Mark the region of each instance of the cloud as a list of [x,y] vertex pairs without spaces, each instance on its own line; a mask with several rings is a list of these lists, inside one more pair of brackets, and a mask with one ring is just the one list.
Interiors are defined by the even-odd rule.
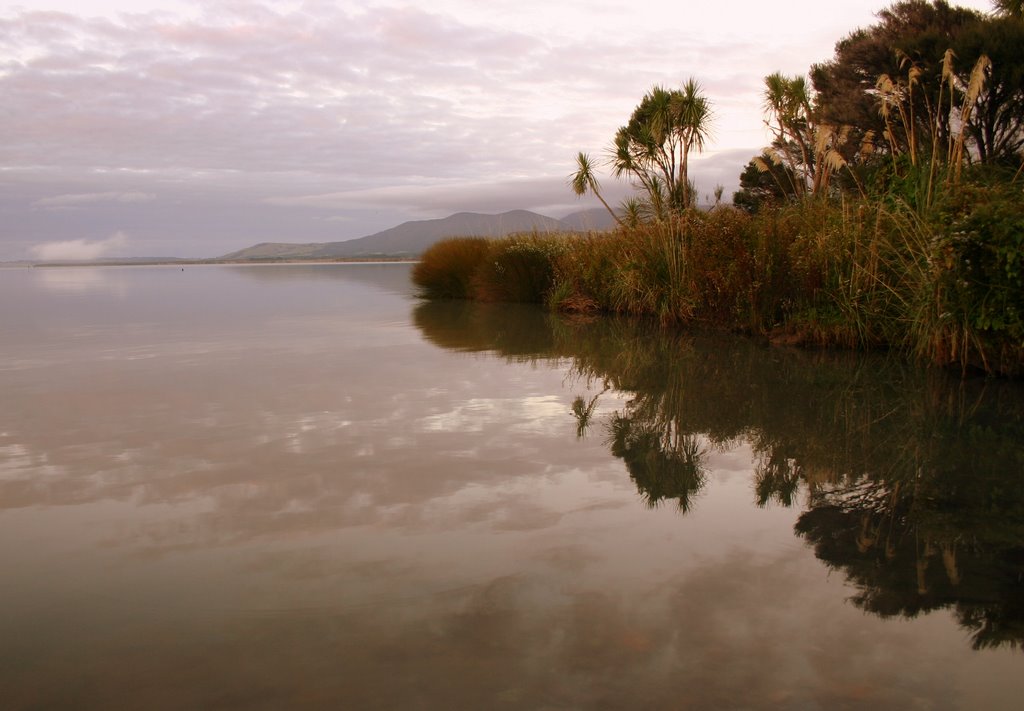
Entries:
[[[68,11],[0,10],[1,177],[33,189],[16,205],[8,192],[1,196],[0,255],[13,253],[9,238],[57,241],[82,230],[61,216],[106,216],[88,227],[94,235],[130,227],[134,246],[147,248],[146,229],[165,229],[197,255],[214,233],[220,240],[250,240],[255,234],[243,215],[272,212],[281,220],[307,217],[268,196],[302,202],[297,196],[362,195],[373,202],[375,224],[369,224],[367,207],[345,199],[325,200],[352,212],[351,237],[396,224],[414,213],[436,215],[443,210],[559,209],[578,205],[559,183],[579,150],[600,154],[643,95],[654,84],[677,85],[692,74],[703,84],[717,114],[712,151],[744,150],[737,163],[715,162],[715,177],[693,174],[703,193],[739,174],[745,161],[768,141],[762,121],[761,77],[775,70],[796,74],[829,56],[834,42],[873,16],[877,0],[850,0],[823,16],[816,0],[792,0],[786,17],[816,17],[813,26],[782,21],[774,8],[753,3],[721,3],[693,8],[682,2],[658,8],[659,41],[651,41],[650,17],[628,6],[571,0],[522,0],[513,4],[436,0],[426,9],[396,0],[328,1],[139,0],[127,14],[100,0],[53,0],[42,5]],[[171,229],[163,218],[168,204],[198,223],[193,234]],[[232,214],[229,224],[198,218]],[[312,237],[309,225],[297,223],[293,231]],[[608,180],[606,190],[624,192],[627,188]],[[260,239],[279,240],[283,235],[260,233]]]
[[88,261],[98,259],[126,246],[129,238],[121,231],[104,240],[91,241],[80,239],[43,243],[30,248],[30,253],[33,257],[42,261]]
[[[460,211],[495,212],[521,208],[552,214],[590,207],[589,200],[576,200],[564,183],[577,150],[600,152],[650,84],[676,82],[681,56],[709,57],[715,41],[684,31],[669,62],[662,47],[635,41],[628,28],[603,38],[596,52],[593,27],[579,21],[585,6],[574,2],[531,2],[520,8],[484,8],[444,1],[427,9],[376,4],[303,3],[300,10],[277,3],[208,2],[189,15],[124,14],[114,19],[53,12],[0,14],[0,54],[14,58],[0,70],[0,87],[7,110],[0,115],[0,132],[9,138],[0,149],[0,163],[12,178],[41,187],[23,207],[34,216],[8,214],[12,231],[51,230],[42,239],[67,239],[79,226],[58,219],[61,213],[90,206],[91,230],[111,230],[128,224],[139,240],[166,225],[163,207],[181,199],[191,216],[235,214],[226,227],[210,218],[191,236],[178,230],[173,238],[198,244],[186,253],[205,251],[198,234],[245,240],[315,239],[324,234],[293,206],[332,211],[316,221],[345,225],[347,236],[359,236],[411,219]],[[276,211],[273,230],[288,218],[295,221],[289,235],[258,233],[244,223],[244,215]],[[740,86],[717,63],[706,67],[709,90]],[[43,175],[76,178],[72,189],[44,189]],[[608,179],[604,188],[613,202],[629,188]],[[757,44],[736,43],[736,52],[763,51]],[[127,223],[123,208],[131,204],[140,222]]]
[[38,200],[32,203],[35,208],[62,208],[75,207],[88,204],[106,202],[132,204],[153,202],[156,198],[155,194],[140,192],[102,192],[96,193],[65,194]]
[[422,184],[381,187],[320,194],[267,198],[266,203],[279,206],[333,209],[379,207],[406,208],[422,212],[448,212],[471,209],[501,211],[518,208],[537,207],[564,203],[571,195],[564,179],[552,178],[538,178],[486,182],[476,181],[434,181]]

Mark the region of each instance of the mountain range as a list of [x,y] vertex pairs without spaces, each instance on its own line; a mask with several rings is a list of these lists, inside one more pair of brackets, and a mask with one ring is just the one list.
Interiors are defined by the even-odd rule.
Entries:
[[515,210],[494,215],[465,212],[456,213],[446,218],[405,222],[395,227],[363,237],[344,241],[321,243],[263,243],[221,256],[221,260],[268,260],[391,257],[416,257],[437,241],[447,237],[480,236],[496,238],[515,233],[532,232],[578,232],[607,230],[613,226],[613,220],[606,210],[599,208],[572,213],[560,220],[524,210]]

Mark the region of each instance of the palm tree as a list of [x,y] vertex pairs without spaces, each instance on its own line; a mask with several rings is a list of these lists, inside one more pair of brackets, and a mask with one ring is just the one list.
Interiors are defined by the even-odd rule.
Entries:
[[576,196],[582,196],[589,192],[594,194],[620,227],[624,226],[623,222],[605,200],[600,192],[600,187],[593,169],[593,165],[588,155],[581,151],[576,158],[577,171],[569,177],[570,184]]
[[811,113],[810,90],[804,77],[785,77],[780,71],[764,77],[765,88],[763,95],[765,113],[776,122],[767,124],[776,136],[772,146],[777,155],[781,154],[790,170],[804,178],[801,188],[807,189],[810,174],[813,169],[811,155],[811,142],[808,132],[810,127]]
[[691,151],[695,150],[699,153],[703,151],[705,142],[710,136],[710,126],[712,115],[710,104],[703,94],[699,83],[692,77],[687,80],[680,92],[674,92],[671,104],[674,121],[674,130],[679,134],[681,155],[679,167],[679,184],[682,191],[682,206],[689,206],[691,202],[690,185],[688,175],[688,158]]
[[620,206],[624,217],[624,221],[629,227],[634,228],[638,227],[645,219],[648,214],[649,206],[636,197],[632,196],[623,200]]
[[653,87],[634,110],[627,125],[620,127],[614,138],[611,154],[611,164],[616,177],[628,176],[647,193],[647,200],[655,217],[661,219],[667,217],[667,210],[682,211],[691,205],[693,192],[688,175],[688,161],[691,151],[700,152],[709,138],[712,115],[710,104],[697,81],[691,77],[680,90],[669,90],[659,86]]
[[634,180],[636,186],[644,189],[649,212],[657,219],[665,219],[666,197],[675,194],[676,167],[677,159],[676,150],[677,138],[671,130],[672,120],[670,112],[671,92],[659,86],[654,86],[643,98],[641,102],[634,110],[627,125],[620,127],[614,137],[611,158],[613,173],[616,178],[628,177]]

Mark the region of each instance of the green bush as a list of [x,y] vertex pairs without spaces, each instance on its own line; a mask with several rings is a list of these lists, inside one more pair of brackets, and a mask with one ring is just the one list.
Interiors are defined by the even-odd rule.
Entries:
[[943,316],[948,320],[965,324],[971,331],[970,344],[975,352],[961,353],[961,361],[969,360],[987,370],[1019,371],[1024,356],[1024,202],[1019,191],[1011,187],[1003,190],[967,190],[963,196],[963,209],[937,243],[935,261],[940,273],[943,301]]

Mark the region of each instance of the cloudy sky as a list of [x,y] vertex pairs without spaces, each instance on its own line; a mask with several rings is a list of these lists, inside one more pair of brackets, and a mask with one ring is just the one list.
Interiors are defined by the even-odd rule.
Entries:
[[[643,94],[654,84],[677,86],[691,75],[701,82],[715,109],[714,140],[691,170],[703,194],[722,184],[731,195],[743,165],[766,142],[759,97],[762,76],[773,71],[802,75],[813,62],[830,58],[835,41],[856,27],[871,24],[885,0],[672,1],[507,0],[334,0],[27,0],[0,5],[0,259],[118,256],[215,256],[262,241],[332,241],[359,237],[409,220],[443,217],[455,211],[499,212],[520,207],[557,217],[592,204],[577,200],[565,184],[578,150],[600,157]],[[609,195],[622,197],[629,187],[604,180]],[[964,0],[960,4],[989,11],[989,0]]]

